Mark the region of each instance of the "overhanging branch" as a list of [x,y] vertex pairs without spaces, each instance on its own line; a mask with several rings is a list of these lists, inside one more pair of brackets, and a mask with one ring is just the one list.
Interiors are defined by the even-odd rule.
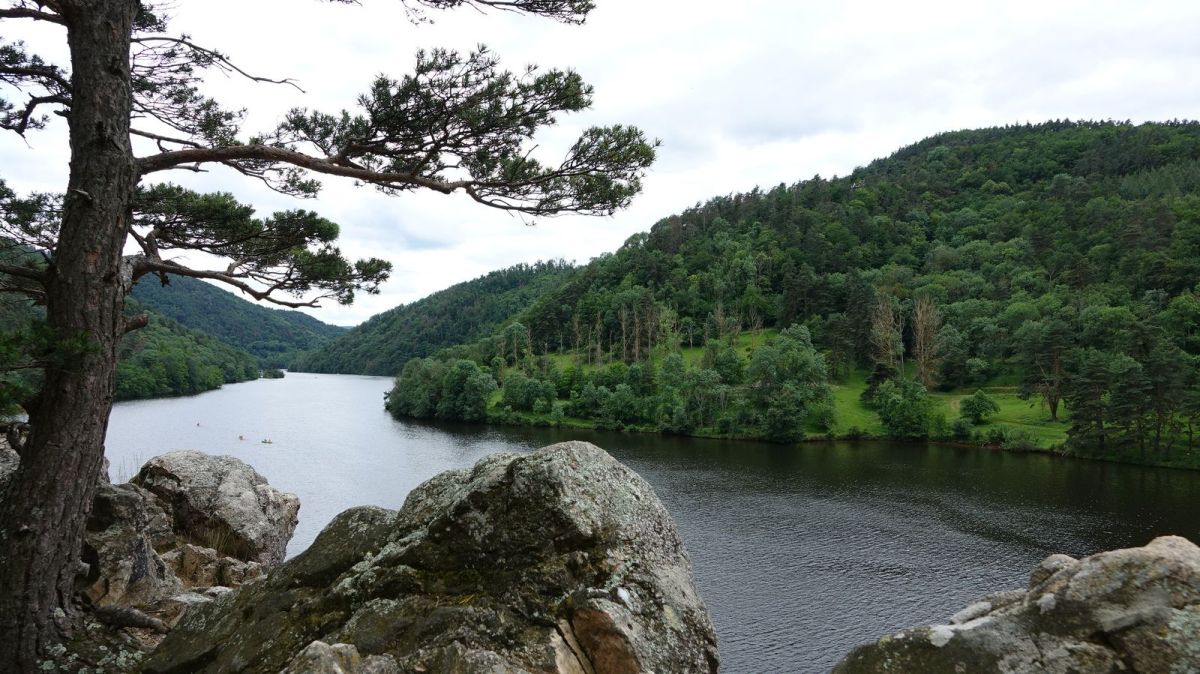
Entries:
[[447,182],[409,173],[380,172],[336,163],[289,149],[265,145],[241,145],[226,147],[184,149],[137,159],[139,172],[143,175],[190,164],[251,162],[256,161],[282,163],[324,174],[346,177],[377,185],[394,187],[405,186],[421,187],[444,193],[450,193],[469,184],[465,182]]
[[168,273],[195,278],[217,280],[234,287],[257,300],[291,308],[311,307],[310,308],[320,307],[319,301],[323,296],[306,301],[291,301],[278,298],[272,294],[278,287],[262,291],[224,271],[212,270],[197,270],[170,261],[154,260],[138,254],[133,260],[133,277],[136,279],[148,273]]
[[23,266],[0,263],[0,274],[5,274],[34,281],[44,285],[46,278],[44,272],[38,270]]
[[254,75],[237,66],[230,59],[219,52],[198,45],[185,38],[179,38],[168,36],[144,36],[132,38],[132,42],[146,46],[157,43],[174,44],[191,50],[198,55],[210,60],[220,68],[224,70],[236,73],[249,80],[254,82],[274,84],[285,84],[293,87],[304,94],[304,90],[291,78],[275,79]]
[[0,9],[0,19],[9,18],[24,18],[55,23],[61,25],[66,25],[65,20],[59,15],[49,12],[23,7]]

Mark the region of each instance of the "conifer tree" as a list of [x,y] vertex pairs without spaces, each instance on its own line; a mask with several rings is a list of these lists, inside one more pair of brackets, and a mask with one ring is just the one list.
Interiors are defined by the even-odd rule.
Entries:
[[[0,278],[6,289],[20,288],[45,306],[47,342],[39,350],[44,384],[25,404],[33,430],[19,450],[22,460],[0,507],[0,671],[30,671],[48,647],[69,634],[77,621],[71,590],[87,514],[100,472],[120,338],[145,320],[125,315],[125,299],[138,278],[169,273],[219,281],[261,300],[292,306],[311,305],[323,297],[349,303],[355,291],[373,291],[390,271],[384,260],[347,261],[333,244],[339,227],[309,210],[296,210],[260,217],[229,194],[199,194],[161,181],[164,172],[222,165],[289,195],[314,196],[323,177],[349,179],[392,195],[418,190],[464,194],[484,206],[538,217],[563,213],[610,214],[630,203],[655,152],[640,130],[620,125],[586,130],[558,165],[546,165],[531,156],[533,134],[562,114],[586,109],[593,90],[570,70],[505,71],[486,47],[466,54],[441,49],[419,53],[411,75],[375,78],[352,111],[291,110],[275,129],[253,136],[242,131],[242,114],[203,93],[203,76],[218,71],[282,87],[292,82],[248,74],[229,56],[172,31],[159,6],[136,0],[9,0],[0,7],[0,80],[21,94],[18,100],[0,100],[0,128],[23,136],[45,127],[50,114],[64,116],[69,124],[70,176],[60,195],[34,195],[5,208],[0,235],[31,257],[0,256]],[[401,0],[413,12],[467,6],[518,11],[581,24],[592,7],[590,0]],[[57,26],[70,50],[69,62],[53,63],[12,38],[31,22]],[[201,251],[226,259],[227,267],[188,267],[170,253]]]

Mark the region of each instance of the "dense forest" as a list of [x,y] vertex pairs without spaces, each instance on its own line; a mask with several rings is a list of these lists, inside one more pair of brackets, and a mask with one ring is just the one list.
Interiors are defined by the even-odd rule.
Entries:
[[575,268],[561,260],[509,267],[451,287],[408,305],[403,305],[375,316],[332,342],[297,359],[290,369],[307,372],[377,375],[394,376],[410,358],[429,356],[441,348],[482,338],[492,333],[505,321],[528,306],[533,299],[562,283]]
[[[218,388],[222,385],[258,378],[260,366],[256,358],[201,331],[187,328],[132,298],[126,307],[130,314],[146,314],[147,326],[125,335],[120,346],[115,399],[124,400],[193,394]],[[14,404],[32,393],[38,386],[37,347],[30,347],[46,340],[42,309],[23,298],[6,296],[0,299],[0,359],[10,367],[0,378],[0,415],[16,414],[21,410]],[[29,367],[20,366],[26,360]]]
[[[123,400],[193,394],[218,388],[225,383],[234,383],[257,378],[259,374],[259,361],[249,353],[231,346],[203,332],[185,327],[173,320],[153,311],[147,311],[148,323],[145,327],[127,334],[121,342],[117,374],[116,400]],[[146,310],[131,299],[132,311]]]
[[133,297],[157,312],[187,327],[202,331],[255,356],[261,368],[287,368],[299,354],[320,346],[346,332],[345,328],[326,324],[300,311],[268,308],[242,298],[206,282],[186,277],[168,275],[166,286],[155,276],[146,276],[134,288]]
[[[837,179],[821,178],[718,198],[664,219],[617,250],[571,272],[510,316],[493,335],[405,364],[388,404],[395,415],[547,423],[575,422],[612,427],[789,440],[818,435],[951,439],[1015,447],[1056,445],[1074,454],[1171,465],[1200,465],[1200,123],[1144,124],[1064,121],[940,134]],[[1019,400],[1028,424],[996,425]]]

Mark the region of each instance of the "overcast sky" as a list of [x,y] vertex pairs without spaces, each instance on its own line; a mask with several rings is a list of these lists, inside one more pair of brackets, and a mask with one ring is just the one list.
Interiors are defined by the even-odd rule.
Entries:
[[[362,296],[349,308],[331,304],[310,313],[327,322],[346,325],[497,268],[554,257],[586,262],[664,217],[710,197],[822,175],[839,175],[940,131],[1061,118],[1156,120],[1200,117],[1200,2],[803,2],[796,0],[596,0],[597,8],[584,26],[567,26],[532,17],[467,9],[429,14],[435,24],[412,26],[395,0],[365,0],[357,7],[304,0],[175,0],[173,28],[231,56],[255,74],[295,77],[307,92],[216,77],[208,90],[230,105],[248,107],[247,132],[272,129],[286,109],[299,106],[332,111],[351,106],[375,75],[408,73],[416,49],[443,46],[465,51],[485,43],[514,70],[529,64],[574,68],[596,89],[593,109],[566,118],[538,139],[543,159],[552,160],[587,125],[633,123],[664,144],[634,206],[612,218],[567,217],[538,220],[535,227],[457,196],[414,193],[392,198],[331,178],[318,200],[298,203],[227,172],[168,175],[193,188],[229,190],[265,214],[284,208],[311,208],[342,224],[341,248],[350,256],[379,256],[395,263],[393,277],[378,296]],[[9,134],[0,136],[0,175],[19,190],[61,191],[66,173],[65,133],[62,124],[23,141]],[[51,56],[61,49],[55,27],[5,22],[5,32]]]

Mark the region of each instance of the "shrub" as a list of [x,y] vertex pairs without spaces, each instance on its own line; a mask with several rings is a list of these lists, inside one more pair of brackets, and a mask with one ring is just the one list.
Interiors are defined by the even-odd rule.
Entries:
[[978,390],[972,395],[960,400],[960,416],[969,420],[976,425],[984,423],[985,417],[1000,411],[999,405],[982,390]]

